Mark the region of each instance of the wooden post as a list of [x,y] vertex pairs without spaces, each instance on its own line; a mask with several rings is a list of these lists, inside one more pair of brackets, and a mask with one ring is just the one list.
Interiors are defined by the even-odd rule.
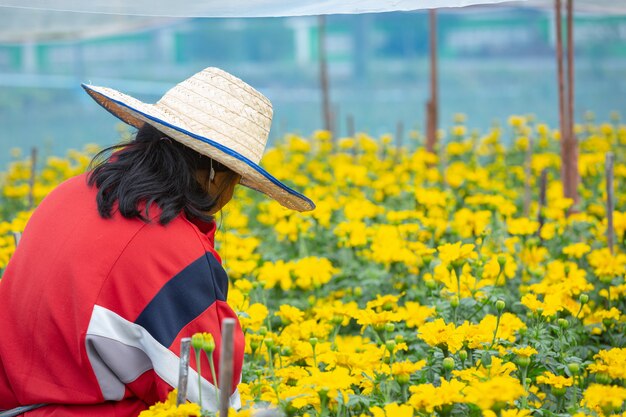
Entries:
[[528,141],[528,148],[525,155],[525,182],[524,205],[524,215],[528,216],[530,212],[530,206],[532,198],[531,182],[532,170],[531,161],[532,163],[533,147],[533,138],[529,134]]
[[353,138],[355,137],[355,130],[354,117],[352,114],[348,114],[346,118],[346,122],[347,136]]
[[437,22],[435,9],[429,9],[430,41],[430,98],[426,106],[426,150],[433,153],[437,141],[438,117],[438,99],[437,76]]
[[540,233],[545,220],[544,218],[543,209],[545,207],[546,203],[547,178],[547,169],[543,169],[541,172],[540,183],[539,197],[537,218],[538,220],[539,226],[537,234],[540,238]]
[[28,205],[29,209],[33,209],[35,204],[34,195],[34,190],[36,179],[36,170],[37,152],[37,148],[33,147],[31,151],[31,170],[29,182],[29,186]]
[[396,162],[400,161],[403,143],[404,127],[403,123],[401,120],[397,122],[396,131],[396,147],[395,160]]
[[574,126],[575,122],[574,117],[574,53],[573,24],[573,0],[567,0],[566,6],[567,12],[567,43],[568,47],[567,54],[567,70],[568,74],[567,81],[567,91],[568,95],[567,104],[567,128],[568,132],[567,137],[569,175],[567,179],[569,183],[568,187],[570,194],[568,197],[574,199],[574,209],[575,211],[580,201],[578,190],[579,177],[578,166],[578,142],[574,130]]
[[318,17],[318,43],[320,82],[322,93],[322,110],[324,126],[324,130],[331,131],[332,129],[332,121],[330,103],[327,57],[326,44],[326,22],[324,14]]
[[20,232],[13,232],[13,236],[15,245],[17,247],[21,239],[22,235],[22,233]]
[[220,416],[228,417],[228,412],[230,401],[229,401],[233,378],[234,369],[234,334],[235,320],[231,318],[227,318],[222,321],[222,337],[220,355],[219,384],[220,388],[219,397],[219,410]]
[[607,220],[607,244],[612,254],[614,250],[615,237],[613,217],[614,205],[614,155],[611,151],[606,154],[605,166],[606,182],[606,190],[607,198],[606,202]]
[[559,120],[559,129],[561,137],[560,141],[562,166],[561,167],[561,175],[563,186],[564,195],[566,198],[569,194],[567,178],[567,138],[568,132],[566,120],[565,105],[565,90],[563,64],[563,48],[562,31],[561,0],[555,0],[555,17],[556,39],[557,76],[558,86]]
[[189,365],[191,338],[188,337],[181,339],[180,361],[179,364],[179,373],[177,398],[176,400],[177,406],[186,403],[188,381]]

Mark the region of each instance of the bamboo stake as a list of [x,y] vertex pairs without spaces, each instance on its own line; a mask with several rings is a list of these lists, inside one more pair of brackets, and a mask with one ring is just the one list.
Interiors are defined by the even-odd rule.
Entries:
[[229,403],[230,403],[229,399],[233,380],[234,369],[234,334],[235,320],[231,318],[227,318],[222,321],[222,337],[220,355],[219,384],[221,388],[220,391],[219,410],[220,416],[228,416]]
[[430,41],[430,98],[426,106],[426,150],[433,153],[437,140],[438,108],[437,55],[437,21],[435,9],[429,9]]
[[332,121],[330,103],[327,57],[326,42],[326,21],[324,15],[320,15],[318,18],[319,31],[318,29],[318,42],[320,82],[322,93],[322,107],[324,127],[327,131],[332,131]]
[[615,237],[613,217],[614,205],[614,155],[611,151],[606,154],[605,168],[606,178],[607,210],[607,244],[612,254],[614,250]]
[[34,206],[34,191],[36,176],[37,147],[33,147],[31,151],[31,170],[29,182],[28,206],[31,210]]
[[528,141],[528,147],[525,156],[525,182],[524,205],[524,215],[528,216],[530,211],[530,207],[532,196],[531,191],[531,186],[530,182],[532,173],[531,166],[533,150],[533,138],[529,134]]
[[179,367],[179,371],[178,388],[177,397],[176,401],[178,406],[186,402],[188,381],[189,365],[190,350],[191,342],[191,338],[188,337],[181,339],[181,346]]

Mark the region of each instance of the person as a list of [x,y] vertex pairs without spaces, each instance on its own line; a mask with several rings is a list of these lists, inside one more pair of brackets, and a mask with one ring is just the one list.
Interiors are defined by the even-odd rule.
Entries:
[[[114,146],[97,155],[87,173],[67,180],[50,193],[34,212],[0,283],[0,409],[30,416],[135,416],[155,402],[164,400],[177,383],[181,338],[200,332],[210,332],[215,340],[214,364],[219,364],[222,319],[237,316],[226,302],[229,281],[214,246],[215,222],[212,216],[231,200],[236,184],[245,185],[263,193],[288,208],[300,211],[313,210],[314,202],[279,181],[258,165],[267,142],[273,110],[268,99],[242,80],[218,68],[207,68],[172,88],[155,104],[148,104],[110,88],[82,85],[95,102],[138,130],[131,143]],[[211,379],[208,362],[202,365],[201,391],[205,410],[216,410],[215,387],[231,390],[230,406],[239,407],[237,384],[241,375],[244,346],[243,331],[235,326],[234,367],[235,376],[232,386],[223,387]],[[188,384],[188,400],[198,401],[200,391],[197,384]],[[189,381],[197,379],[195,359],[192,354]]]

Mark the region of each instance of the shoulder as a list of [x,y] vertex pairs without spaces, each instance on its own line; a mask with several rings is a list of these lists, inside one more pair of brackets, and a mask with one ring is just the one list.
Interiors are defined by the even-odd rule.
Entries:
[[189,293],[189,289],[194,288],[194,281],[200,279],[211,279],[220,266],[209,239],[199,231],[197,227],[182,216],[179,216],[166,225],[161,225],[156,221],[144,224],[128,242],[113,266],[108,275],[98,298],[98,304],[119,312],[132,322],[150,302],[167,286],[180,296]]

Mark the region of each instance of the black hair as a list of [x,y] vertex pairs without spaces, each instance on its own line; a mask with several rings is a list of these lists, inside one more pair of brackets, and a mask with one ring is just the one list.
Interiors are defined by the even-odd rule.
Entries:
[[[183,212],[189,219],[196,218],[207,222],[214,218],[208,213],[216,204],[224,189],[218,189],[213,198],[197,180],[197,172],[201,170],[209,171],[211,167],[217,172],[235,173],[225,166],[172,139],[149,124],[144,124],[130,142],[111,146],[99,152],[92,160],[89,169],[88,184],[98,188],[96,200],[100,217],[111,218],[115,208],[124,218],[138,218],[146,222],[150,222],[149,208],[155,203],[161,210],[159,223],[165,225]],[[222,181],[222,188],[228,185],[228,181]]]

